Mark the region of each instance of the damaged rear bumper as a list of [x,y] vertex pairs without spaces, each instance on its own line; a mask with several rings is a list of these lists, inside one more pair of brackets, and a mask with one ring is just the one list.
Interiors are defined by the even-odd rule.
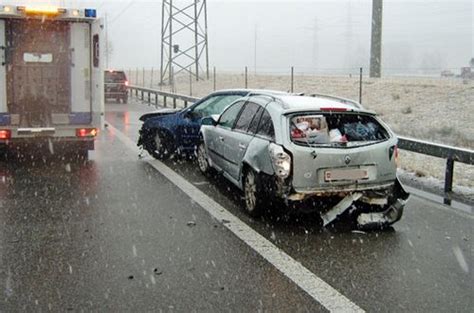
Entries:
[[356,222],[359,229],[377,229],[389,226],[401,219],[405,205],[409,196],[400,182],[397,177],[389,196],[383,198],[377,197],[369,197],[360,192],[351,193],[347,195],[333,207],[321,215],[325,226],[333,222],[338,217],[350,209],[350,213],[357,217]]
[[384,212],[370,213],[361,213],[357,218],[357,224],[359,228],[364,229],[380,228],[382,227],[391,225],[396,222],[400,220],[403,214],[404,207],[406,203],[406,200],[398,199]]

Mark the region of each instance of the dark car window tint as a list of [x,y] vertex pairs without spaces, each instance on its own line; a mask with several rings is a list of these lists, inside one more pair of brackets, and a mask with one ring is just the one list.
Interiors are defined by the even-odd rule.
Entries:
[[121,82],[126,81],[126,77],[124,72],[106,72],[105,75],[105,82],[108,83],[117,82]]
[[255,134],[257,131],[258,125],[261,118],[262,114],[264,111],[264,109],[260,106],[258,106],[258,110],[254,116],[252,120],[248,129],[248,132]]
[[219,125],[223,127],[226,127],[231,128],[233,125],[245,101],[240,101],[236,103],[235,103],[224,112],[219,120]]
[[220,114],[233,102],[243,96],[239,95],[219,95],[210,98],[204,101],[195,107],[193,111],[196,115],[200,117],[204,117],[216,114]]
[[235,126],[235,129],[244,130],[242,131],[247,131],[254,117],[258,111],[259,107],[257,104],[251,103],[247,103],[244,108]]
[[274,139],[274,128],[273,123],[271,117],[268,112],[265,109],[260,120],[258,129],[257,134],[260,135],[273,139]]

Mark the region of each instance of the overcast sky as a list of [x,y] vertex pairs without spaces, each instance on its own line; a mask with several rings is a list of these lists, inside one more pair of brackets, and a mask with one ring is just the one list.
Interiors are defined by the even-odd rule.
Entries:
[[[330,71],[353,71],[360,66],[367,67],[370,49],[371,0],[328,0],[324,1],[284,0],[208,0],[208,28],[210,65],[223,70],[240,70],[245,66],[254,67],[256,62],[257,70],[265,72],[286,71],[293,65],[300,71],[312,72],[315,68]],[[467,65],[474,52],[473,34],[474,24],[473,0],[414,1],[404,0],[385,0],[384,4],[383,27],[383,63],[385,71],[398,71],[418,69],[458,68]],[[161,1],[120,0],[112,1],[41,1],[0,1],[0,3],[40,3],[79,7],[96,7],[102,15],[108,14],[109,38],[114,50],[110,62],[113,67],[131,68],[142,67],[160,67]],[[184,6],[192,0],[176,1],[178,6]],[[181,38],[175,42],[186,47],[187,41]]]

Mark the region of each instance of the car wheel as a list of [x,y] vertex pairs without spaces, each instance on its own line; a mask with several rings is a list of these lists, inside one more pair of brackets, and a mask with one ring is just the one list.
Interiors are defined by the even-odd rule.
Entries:
[[245,207],[247,212],[250,216],[257,217],[262,214],[262,195],[259,191],[257,177],[253,170],[250,169],[246,171],[244,178],[244,189]]
[[153,133],[147,142],[146,146],[146,150],[156,159],[163,160],[169,158],[172,153],[172,146],[170,140],[161,132],[157,130],[157,131]]
[[128,97],[126,96],[125,95],[122,99],[123,104],[127,104],[128,102]]
[[211,169],[209,164],[207,155],[204,143],[202,142],[198,145],[197,150],[197,161],[200,171],[204,174],[209,174],[210,170]]

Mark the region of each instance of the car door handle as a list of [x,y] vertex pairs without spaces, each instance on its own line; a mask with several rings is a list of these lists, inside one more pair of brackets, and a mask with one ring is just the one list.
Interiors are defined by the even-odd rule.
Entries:
[[239,148],[241,149],[245,149],[246,147],[247,146],[241,143],[239,143]]
[[224,141],[224,137],[223,136],[219,136],[219,140],[222,141]]

